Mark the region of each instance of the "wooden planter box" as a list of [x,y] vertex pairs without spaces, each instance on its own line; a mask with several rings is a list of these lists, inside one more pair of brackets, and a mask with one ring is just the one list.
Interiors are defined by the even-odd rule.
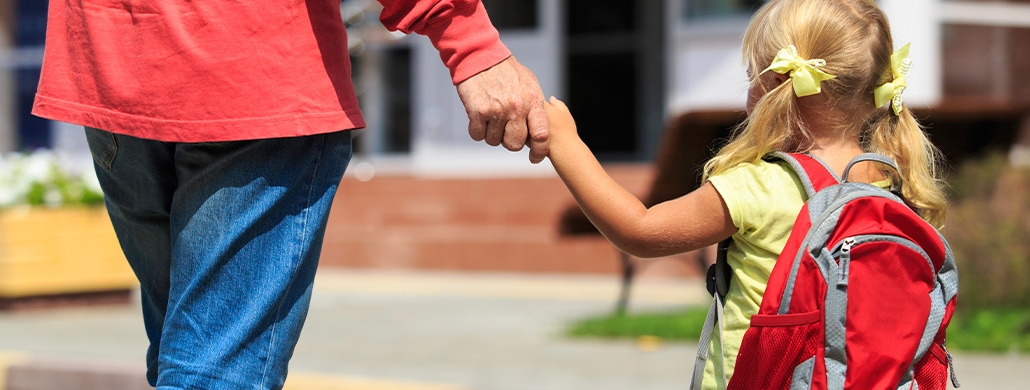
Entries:
[[130,291],[139,285],[120,249],[105,207],[69,207],[50,209],[39,207],[0,210],[0,309],[16,307],[25,302],[84,300],[89,301],[127,300]]

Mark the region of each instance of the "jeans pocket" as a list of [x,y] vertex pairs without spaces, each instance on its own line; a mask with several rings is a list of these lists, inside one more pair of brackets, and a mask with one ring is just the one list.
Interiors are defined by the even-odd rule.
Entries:
[[86,139],[93,159],[96,164],[106,170],[110,170],[117,153],[117,143],[114,134],[106,131],[90,127],[85,127]]
[[190,146],[201,147],[209,147],[218,148],[226,146],[234,143],[234,142],[238,143],[242,141],[219,141],[215,142],[205,142],[191,143]]

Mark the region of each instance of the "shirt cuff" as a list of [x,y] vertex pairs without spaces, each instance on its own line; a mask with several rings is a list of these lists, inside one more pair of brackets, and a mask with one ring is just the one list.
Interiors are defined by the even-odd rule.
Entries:
[[511,56],[510,50],[501,42],[498,31],[492,24],[482,3],[477,2],[473,6],[463,9],[456,9],[449,20],[436,20],[427,25],[424,33],[437,49],[444,64],[450,71],[452,82],[456,85],[477,74],[494,66]]

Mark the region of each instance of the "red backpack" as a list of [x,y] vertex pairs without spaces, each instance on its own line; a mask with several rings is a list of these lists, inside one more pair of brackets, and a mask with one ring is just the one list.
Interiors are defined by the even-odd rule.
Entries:
[[[914,212],[897,194],[869,184],[847,181],[848,171],[858,161],[877,161],[897,169],[893,161],[883,155],[861,154],[846,167],[842,181],[818,159],[808,155],[775,153],[769,157],[789,162],[804,185],[809,196],[773,269],[758,313],[751,317],[727,389],[897,389],[926,390],[945,389],[951,358],[945,347],[945,331],[955,308],[958,284],[957,271],[952,252],[941,234]],[[708,344],[703,335],[695,368],[695,385],[699,386]],[[705,333],[709,339],[714,315],[710,313]],[[720,296],[716,293],[713,308],[721,312]],[[725,282],[717,283],[724,294]],[[951,369],[953,385],[959,386]]]

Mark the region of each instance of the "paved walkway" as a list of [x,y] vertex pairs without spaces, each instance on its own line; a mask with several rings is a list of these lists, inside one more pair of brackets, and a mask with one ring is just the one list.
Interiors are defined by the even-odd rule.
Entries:
[[[564,326],[574,319],[609,312],[619,288],[615,276],[554,276],[495,274],[388,273],[323,269],[317,281],[309,319],[292,361],[288,390],[529,390],[628,389],[641,390],[686,389],[696,346],[683,343],[660,344],[657,349],[627,341],[571,340],[561,336]],[[99,389],[141,389],[142,356],[147,346],[137,305],[125,307],[103,307],[0,313],[0,366],[12,366],[6,381],[0,369],[0,390]],[[1024,389],[1030,356],[959,355],[955,358],[963,389]],[[697,281],[667,280],[642,280],[635,287],[631,310],[657,310],[680,307],[690,303],[705,304],[706,294]],[[59,378],[55,372],[73,373],[75,388],[54,378],[46,388],[41,385],[3,388],[8,381],[30,382],[34,370],[37,377]]]

